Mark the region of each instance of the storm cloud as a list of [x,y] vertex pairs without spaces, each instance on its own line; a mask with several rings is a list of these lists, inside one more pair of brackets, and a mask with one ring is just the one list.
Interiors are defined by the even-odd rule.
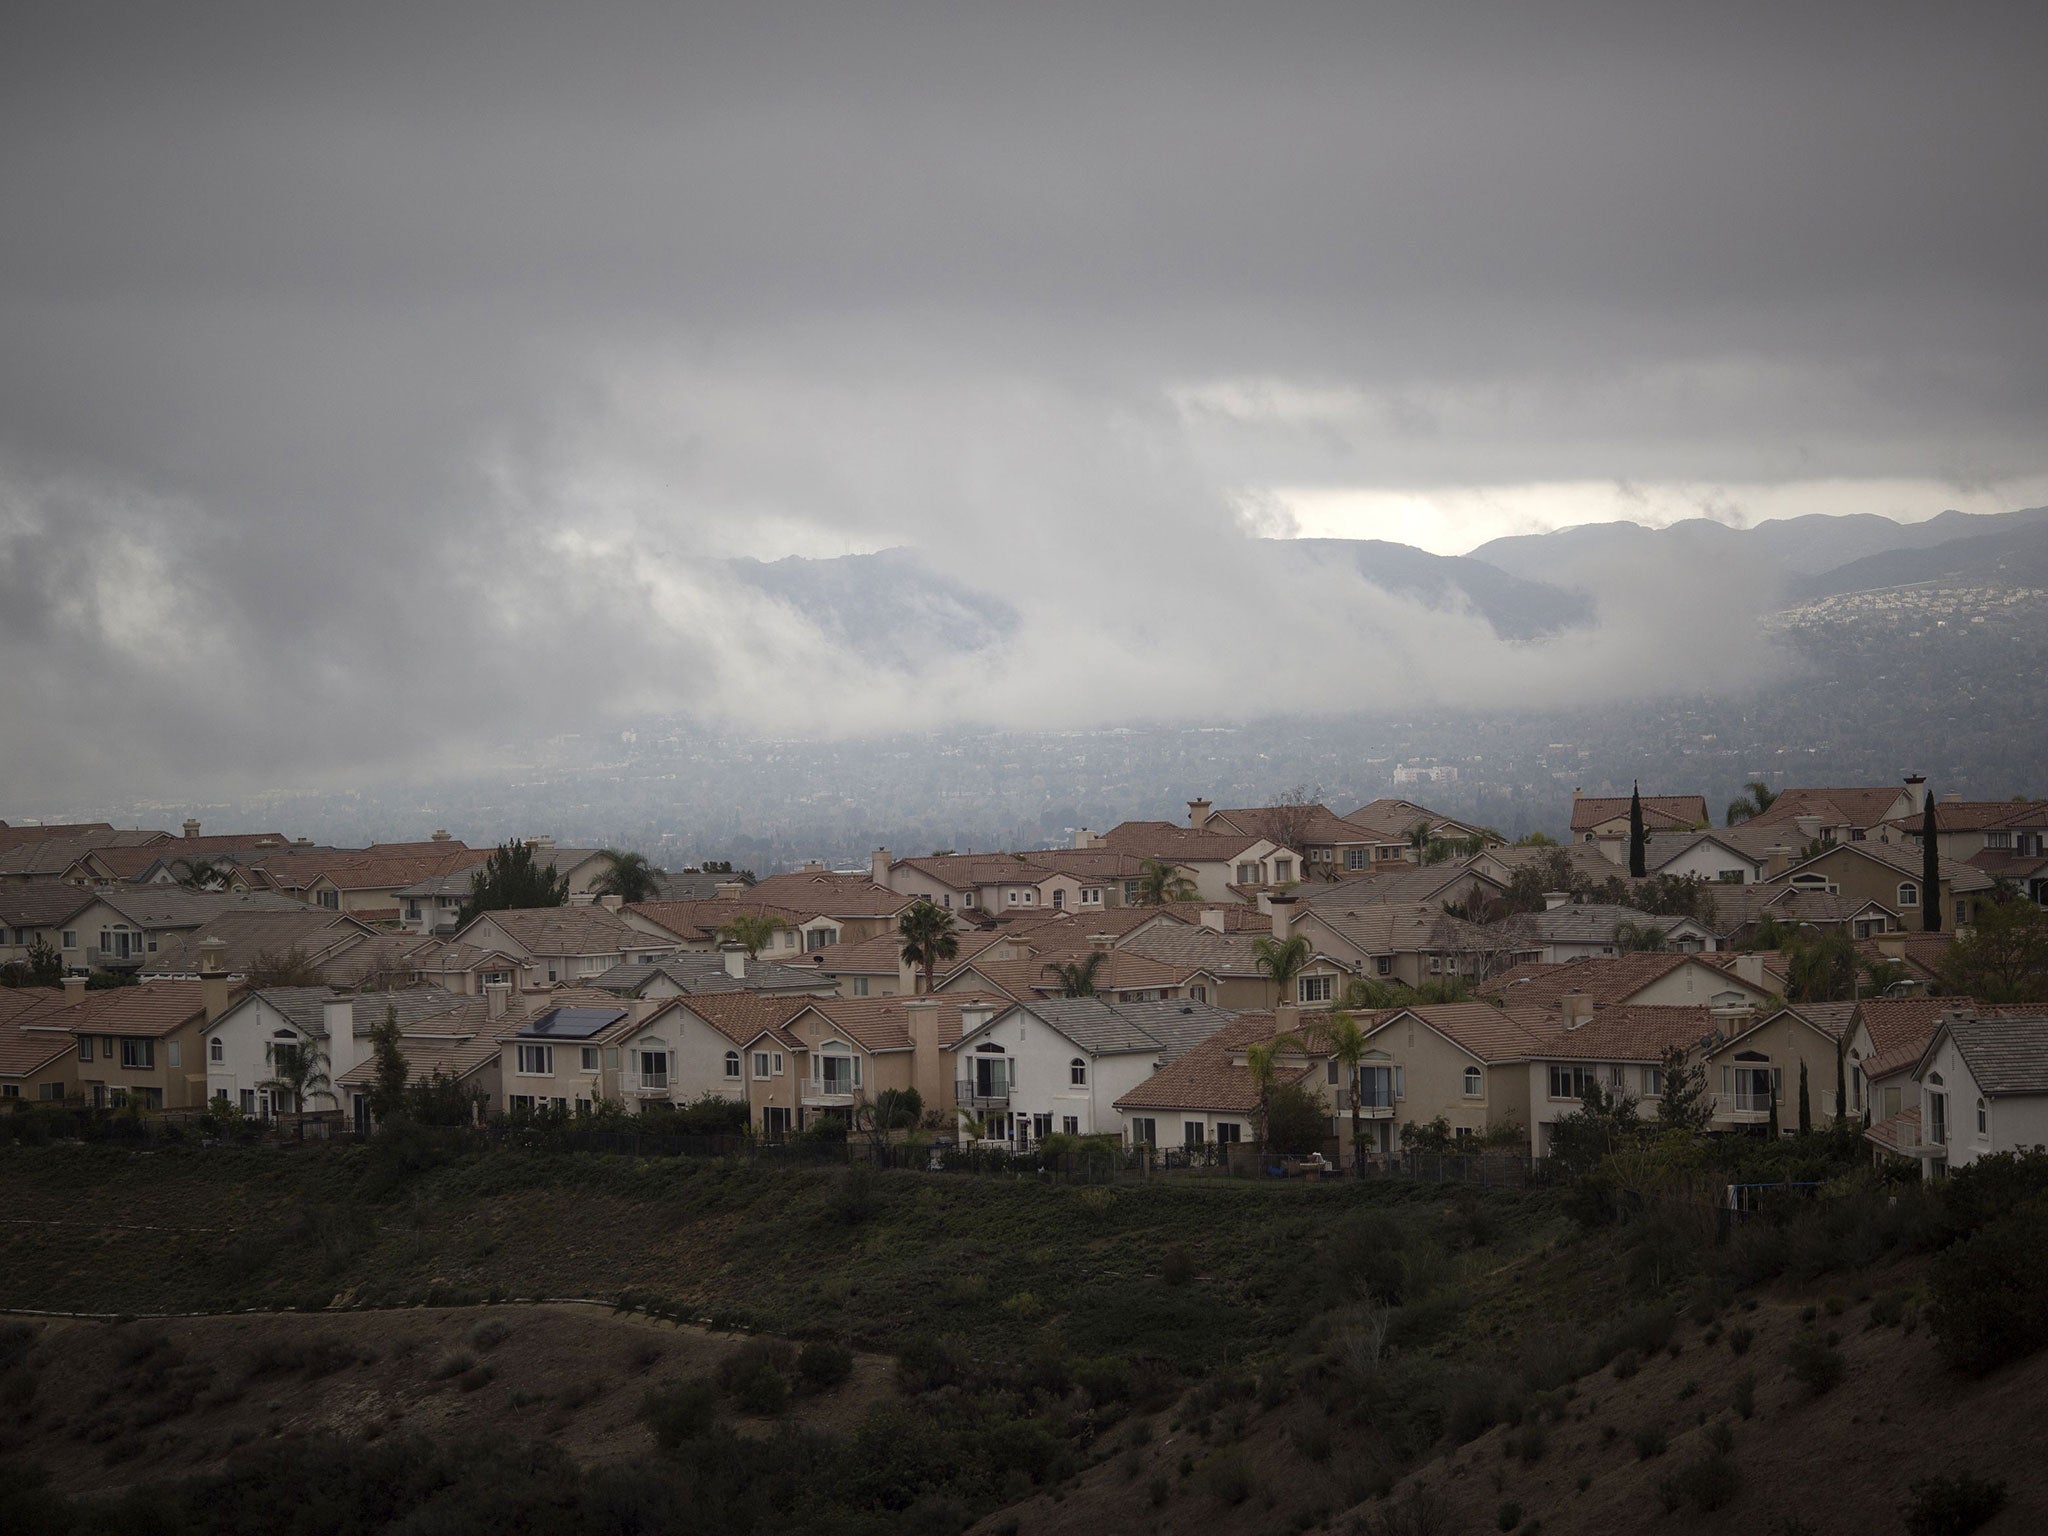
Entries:
[[[1505,646],[1477,618],[1390,599],[1339,570],[1286,578],[1245,558],[1247,529],[1285,531],[1313,496],[1432,495],[1518,524],[1534,486],[1688,486],[1706,516],[1757,516],[1738,488],[1920,484],[1990,497],[2048,474],[2048,299],[2039,275],[2048,15],[2039,5],[952,6],[66,5],[12,7],[0,75],[0,770],[12,801],[54,807],[193,784],[320,783],[466,765],[522,732],[681,711],[742,729],[850,732],[961,722],[1047,727],[1456,699],[1493,703],[1582,700],[1679,670],[1707,687],[1740,680],[1755,650],[1701,571],[1607,602],[1596,624],[1538,646]],[[1017,614],[1002,642],[879,668],[718,562],[903,547]]]

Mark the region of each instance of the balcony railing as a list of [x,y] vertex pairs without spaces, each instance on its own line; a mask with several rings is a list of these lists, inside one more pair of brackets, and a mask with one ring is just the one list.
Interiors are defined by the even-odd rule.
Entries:
[[817,1101],[836,1098],[852,1098],[859,1090],[850,1077],[824,1077],[808,1080],[804,1089],[804,1098],[808,1101]]
[[670,1092],[671,1082],[666,1077],[636,1076],[628,1076],[624,1083],[624,1092],[629,1095],[638,1096],[665,1096]]
[[978,1085],[972,1081],[956,1082],[956,1102],[965,1105],[1006,1105],[1010,1098],[1010,1085],[1006,1082],[992,1082]]

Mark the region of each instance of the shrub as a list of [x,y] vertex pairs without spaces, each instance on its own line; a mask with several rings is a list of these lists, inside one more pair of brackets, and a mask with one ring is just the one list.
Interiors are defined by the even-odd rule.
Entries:
[[1754,1329],[1746,1325],[1738,1325],[1730,1330],[1727,1336],[1728,1344],[1732,1354],[1739,1357],[1747,1353],[1755,1337]]
[[470,1343],[475,1349],[488,1352],[503,1342],[512,1332],[509,1324],[500,1319],[490,1318],[479,1322],[470,1332]]
[[477,1365],[466,1371],[457,1379],[459,1387],[466,1392],[473,1392],[489,1384],[495,1375],[495,1368],[487,1363]]
[[638,1416],[653,1432],[662,1449],[671,1450],[708,1432],[715,1422],[718,1388],[708,1377],[699,1377],[684,1381],[671,1382],[651,1389],[644,1395]]
[[854,1359],[852,1352],[842,1345],[828,1341],[815,1341],[805,1345],[797,1357],[797,1374],[807,1390],[815,1392],[829,1390],[845,1382],[852,1374]]
[[1894,1289],[1879,1294],[1871,1301],[1867,1325],[1869,1329],[1899,1325],[1904,1317],[1907,1294],[1904,1290]]
[[1725,1420],[1717,1420],[1708,1430],[1707,1441],[1716,1452],[1723,1454],[1732,1454],[1734,1447],[1734,1436],[1732,1428]]
[[1243,1457],[1236,1449],[1213,1455],[1203,1468],[1202,1480],[1206,1491],[1221,1504],[1232,1506],[1244,1503],[1254,1492],[1253,1480]]
[[1636,1432],[1632,1442],[1640,1460],[1646,1460],[1663,1455],[1668,1447],[1668,1437],[1663,1429],[1655,1427],[1648,1427]]
[[2023,1357],[2048,1345],[2048,1199],[2038,1197],[2007,1216],[1992,1220],[1974,1235],[1941,1253],[1934,1262],[1928,1319],[1945,1360],[1969,1374],[1984,1374],[2006,1361]]
[[1540,1420],[1532,1418],[1509,1442],[1510,1454],[1517,1455],[1528,1464],[1542,1459],[1547,1447],[1546,1433]]
[[1496,1525],[1501,1532],[1510,1532],[1521,1523],[1522,1510],[1520,1504],[1512,1500],[1502,1502],[1496,1513]]
[[1842,1354],[1822,1337],[1809,1332],[1799,1335],[1787,1349],[1786,1361],[1791,1374],[1815,1397],[1823,1395],[1840,1383],[1846,1371],[1846,1361]]
[[1985,1481],[1965,1472],[1952,1476],[1933,1476],[1910,1483],[1911,1500],[1906,1511],[1906,1525],[1910,1536],[1967,1536],[1981,1527],[2004,1507],[2007,1487],[2003,1481]]
[[454,1351],[444,1356],[433,1372],[434,1379],[446,1379],[462,1375],[474,1368],[477,1363],[474,1356],[465,1351]]
[[1149,1486],[1150,1501],[1154,1507],[1160,1507],[1168,1502],[1171,1492],[1170,1480],[1163,1476],[1155,1476]]
[[1188,1284],[1196,1277],[1197,1267],[1193,1256],[1184,1245],[1175,1245],[1168,1248],[1162,1258],[1161,1274],[1164,1282],[1170,1286],[1182,1286]]
[[1618,1380],[1627,1380],[1636,1375],[1640,1367],[1640,1359],[1633,1350],[1625,1350],[1614,1358],[1612,1365],[1613,1376]]
[[1725,1507],[1735,1496],[1739,1488],[1739,1477],[1733,1457],[1717,1451],[1688,1466],[1679,1475],[1680,1488],[1702,1512],[1713,1512]]
[[1294,1439],[1298,1450],[1310,1462],[1320,1464],[1330,1461],[1334,1449],[1331,1433],[1326,1425],[1318,1423],[1295,1431]]
[[1747,1420],[1754,1416],[1756,1376],[1751,1372],[1738,1379],[1733,1392],[1733,1404],[1740,1417]]

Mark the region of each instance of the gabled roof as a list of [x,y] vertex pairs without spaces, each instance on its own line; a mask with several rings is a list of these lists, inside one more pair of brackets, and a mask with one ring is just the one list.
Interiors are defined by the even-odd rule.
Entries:
[[[1936,800],[1935,805],[1937,833],[1987,830],[2000,828],[2048,826],[2048,801],[2034,800],[1972,801]],[[1894,818],[1885,825],[1916,835],[1922,830],[1921,817],[1916,814]]]
[[1311,845],[1346,845],[1371,844],[1384,841],[1374,829],[1339,817],[1326,806],[1317,804],[1302,806],[1270,806],[1212,810],[1204,828],[1211,830],[1226,829],[1299,851]]
[[686,953],[651,962],[622,962],[591,978],[589,984],[603,991],[638,997],[649,982],[661,976],[682,989],[686,994],[788,992],[808,993],[832,986],[832,978],[809,966],[758,960],[748,961],[742,978],[728,974],[723,954]]
[[1703,1005],[1621,1005],[1598,1009],[1588,1022],[1575,1029],[1561,1029],[1547,1038],[1533,1055],[1544,1060],[1623,1062],[1658,1062],[1673,1048],[1691,1053],[1718,1042],[1722,1028],[1708,1006]]
[[1360,1021],[1369,1039],[1406,1020],[1412,1019],[1437,1032],[1483,1064],[1540,1058],[1561,1030],[1556,1015],[1546,1010],[1525,1008],[1505,1009],[1485,1002],[1392,1008]]
[[1760,1000],[1768,992],[1718,967],[1710,957],[1692,953],[1642,952],[1557,963],[1538,963],[1520,966],[1491,980],[1481,988],[1482,995],[1499,998],[1516,1006],[1553,1005],[1569,994],[1586,994],[1596,1007],[1623,1004],[1656,981],[1688,965],[1699,966],[1713,987],[1739,989]]
[[[1865,858],[1917,883],[1922,878],[1923,864],[1921,849],[1866,840],[1835,843],[1811,858],[1800,861],[1765,883],[1773,886],[1789,882],[1793,876],[1826,860],[1847,854]],[[1961,894],[1991,890],[1993,883],[1991,876],[1967,862],[1941,857],[1937,861],[1939,878],[1950,885],[1952,891]]]
[[[1258,1090],[1247,1067],[1235,1059],[1248,1045],[1273,1038],[1277,1030],[1272,1012],[1242,1014],[1114,1102],[1119,1111],[1194,1110],[1250,1115],[1259,1104]],[[1283,1058],[1274,1080],[1281,1084],[1298,1083],[1311,1074],[1324,1055],[1305,1058]]]
[[[60,876],[88,855],[106,848],[148,846],[172,840],[169,833],[149,831],[122,832],[110,830],[40,836],[0,845],[0,875],[35,878]],[[11,830],[46,832],[63,830],[22,828]]]
[[[1686,830],[1709,825],[1710,818],[1703,795],[1644,795],[1640,796],[1645,830]],[[1630,796],[1593,797],[1574,793],[1571,828],[1575,834],[1592,830],[1602,824],[1630,816]]]
[[1783,827],[1807,816],[1818,816],[1823,827],[1845,826],[1866,829],[1882,824],[1902,793],[1901,788],[1889,786],[1857,787],[1791,787],[1780,792],[1766,811],[1749,819],[1749,825],[1760,827]]
[[1101,835],[1100,842],[1107,847],[1149,859],[1177,863],[1200,862],[1229,862],[1264,839],[1240,834],[1200,830],[1165,821],[1127,821]]
[[1922,1141],[1922,1119],[1920,1107],[1916,1105],[1902,1110],[1897,1114],[1875,1122],[1863,1132],[1865,1139],[1892,1156],[1912,1158]]
[[813,1000],[803,996],[778,996],[755,993],[724,993],[681,997],[667,1002],[642,1021],[644,1028],[678,1011],[694,1016],[737,1045],[746,1046],[766,1033],[790,1051],[802,1049],[802,1042],[786,1032],[786,1027]]
[[601,955],[655,947],[660,943],[624,921],[615,911],[596,905],[566,906],[498,910],[480,914],[455,937],[473,944],[479,925],[488,923],[531,956],[576,956]]
[[168,1035],[205,1013],[205,983],[193,981],[166,981],[86,991],[80,1001],[58,1009],[34,1014],[34,1022],[83,1034],[116,1036],[159,1037]]
[[[487,1031],[442,1034],[416,1033],[401,1036],[398,1049],[408,1065],[408,1082],[426,1081],[438,1075],[458,1082],[501,1058],[501,1042]],[[336,1087],[361,1087],[375,1084],[378,1064],[372,1055],[336,1080]]]
[[1136,1054],[1157,1055],[1161,1047],[1157,1039],[1116,1008],[1099,998],[1052,997],[1023,1000],[1023,1010],[1042,1021],[1089,1055]]
[[245,973],[265,955],[277,957],[297,948],[316,961],[330,957],[374,933],[373,929],[349,915],[287,902],[282,910],[230,911],[166,939],[141,967],[141,976],[195,976],[200,968],[202,942],[218,937],[226,946],[222,953],[223,966],[231,973]]
[[[109,822],[96,822],[65,824],[51,824],[35,823],[16,826],[0,820],[0,851],[32,843],[55,841],[79,841],[97,834],[111,834],[116,831]],[[169,833],[151,833],[150,837],[169,838]]]
[[192,929],[234,913],[306,911],[305,905],[285,897],[259,892],[202,892],[174,885],[121,885],[98,888],[96,898],[136,926],[146,930]]
[[[955,964],[942,979],[942,985],[968,970],[991,988],[1021,1002],[1056,992],[1061,985],[1049,966],[1083,960],[1091,951],[1085,947],[1009,960],[975,960],[965,965]],[[1096,986],[1103,992],[1177,987],[1193,968],[1178,966],[1118,948],[1107,951],[1095,975]]]
[[626,910],[683,939],[693,942],[713,941],[722,927],[743,915],[778,918],[786,927],[796,927],[816,914],[754,900],[748,897],[695,900],[661,900],[628,904]]
[[1501,881],[1463,861],[1418,865],[1401,861],[1398,867],[1367,870],[1335,882],[1311,882],[1288,893],[1310,907],[1383,902],[1440,903],[1447,892],[1475,881],[1498,892],[1506,890]]
[[[0,1077],[26,1077],[42,1070],[76,1049],[75,1036],[55,1028],[25,1029],[23,1021],[0,1022]],[[23,1016],[26,1019],[41,1017],[34,1013]]]
[[[814,1015],[833,1031],[844,1035],[868,1052],[910,1051],[913,1047],[905,1006],[926,1003],[927,998],[899,996],[882,998],[817,998],[805,1000],[803,1007],[789,1019],[791,1025]],[[937,1039],[941,1048],[951,1047],[962,1037],[962,1010],[985,1010],[999,1016],[1013,1004],[1012,998],[982,991],[932,994],[928,1000],[936,1005]]]
[[1856,1016],[1856,1004],[1848,1002],[1791,1004],[1772,1011],[1727,1038],[1717,1050],[1735,1046],[1781,1018],[1788,1018],[1804,1025],[1834,1043],[1839,1044],[1852,1026]]
[[1470,825],[1408,800],[1383,796],[1347,814],[1343,819],[1348,823],[1376,834],[1381,842],[1406,843],[1409,830],[1419,821],[1427,820],[1433,827],[1447,823],[1462,827]]
[[[1297,931],[1314,920],[1368,954],[1423,953],[1491,949],[1500,943],[1501,935],[1445,914],[1440,905],[1428,902],[1366,902],[1355,904],[1312,904],[1299,913],[1295,926]],[[1439,937],[1448,939],[1449,943],[1437,943]]]
[[817,916],[841,918],[889,918],[913,904],[915,898],[877,884],[865,876],[830,872],[797,871],[773,875],[758,881],[742,900],[796,911],[804,921]]
[[[906,858],[896,861],[895,867],[913,869],[956,891],[968,891],[982,886],[1006,884],[1037,884],[1056,873],[1051,866],[1039,863],[1036,855],[997,852],[978,854],[953,854]],[[897,911],[917,898],[905,895],[896,898],[900,904]]]
[[1624,923],[1670,932],[1682,926],[1700,932],[1707,931],[1704,926],[1687,917],[1652,914],[1624,906],[1594,903],[1568,903],[1528,915],[1539,937],[1546,943],[1612,943],[1617,928]]
[[65,883],[52,881],[31,881],[22,883],[0,883],[0,927],[56,927],[89,905],[96,899],[95,892]]
[[207,1026],[209,1034],[237,1012],[259,999],[288,1020],[298,1031],[315,1038],[326,1038],[326,1004],[333,1002],[350,1002],[355,1033],[363,1035],[386,1018],[388,1010],[396,1010],[402,1031],[429,1019],[448,1016],[476,1001],[431,986],[380,993],[346,994],[327,987],[274,987],[247,992]]
[[1256,951],[1260,936],[1250,933],[1220,933],[1204,927],[1175,924],[1151,928],[1130,937],[1120,946],[1123,952],[1140,955],[1172,966],[1183,975],[1198,969],[1214,977],[1261,977]]
[[1736,858],[1756,867],[1765,865],[1769,848],[1786,845],[1780,829],[1744,823],[1732,828],[1663,830],[1652,833],[1645,838],[1645,867],[1653,874],[1702,844],[1713,844]]
[[1858,1018],[1871,1039],[1872,1053],[1861,1065],[1867,1078],[1879,1078],[1912,1067],[1919,1059],[1943,1011],[1958,1005],[1955,999],[1916,997],[1899,999],[1863,999],[1858,1006]]
[[1855,941],[1859,953],[1869,960],[1902,962],[1898,973],[1901,979],[1918,978],[1932,981],[1955,938],[1953,932],[1944,931],[1931,933],[1920,930],[1905,929],[1887,932],[1881,940],[1875,937]]
[[117,879],[135,880],[160,864],[166,867],[188,867],[204,858],[220,862],[222,854],[260,854],[289,848],[291,841],[275,831],[250,833],[212,834],[128,847],[112,847],[94,850],[93,861]]
[[1993,1012],[1953,1007],[1942,1015],[1921,1055],[1915,1076],[1924,1078],[1940,1040],[1945,1036],[1954,1043],[1979,1091],[1987,1097],[2048,1095],[2048,1005],[2033,1005],[2020,1012]]

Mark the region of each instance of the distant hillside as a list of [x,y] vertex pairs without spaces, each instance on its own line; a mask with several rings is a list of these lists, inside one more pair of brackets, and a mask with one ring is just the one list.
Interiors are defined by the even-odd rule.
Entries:
[[913,550],[897,548],[870,554],[819,559],[792,557],[768,563],[742,557],[725,563],[736,579],[791,606],[824,633],[867,662],[896,667],[917,667],[929,659],[933,645],[952,650],[978,650],[993,644],[1016,629],[1017,612],[1004,600],[963,586],[931,570]]
[[1349,566],[1365,581],[1388,592],[1413,597],[1435,608],[1466,606],[1483,617],[1502,639],[1527,640],[1553,633],[1587,619],[1585,604],[1571,593],[1539,581],[1526,580],[1469,557],[1438,556],[1409,546],[1380,540],[1300,539],[1265,541],[1274,557]]
[[1933,582],[2035,586],[2048,585],[2048,522],[2034,522],[1999,532],[1955,539],[1926,548],[1894,550],[1860,559],[1795,584],[1793,593],[1806,599]]
[[1924,550],[1962,539],[2048,529],[2048,507],[1999,514],[1968,514],[1949,510],[1921,523],[1901,523],[1877,515],[1811,516],[1766,522],[1741,530],[1704,519],[1690,519],[1657,530],[1628,522],[1587,524],[1548,533],[1500,538],[1479,546],[1467,556],[1529,581],[1582,590],[1593,585],[1594,573],[1617,563],[1699,555],[1722,557],[1735,553],[1754,563],[1759,575],[1784,580],[1789,588],[1848,564],[1895,552]]

